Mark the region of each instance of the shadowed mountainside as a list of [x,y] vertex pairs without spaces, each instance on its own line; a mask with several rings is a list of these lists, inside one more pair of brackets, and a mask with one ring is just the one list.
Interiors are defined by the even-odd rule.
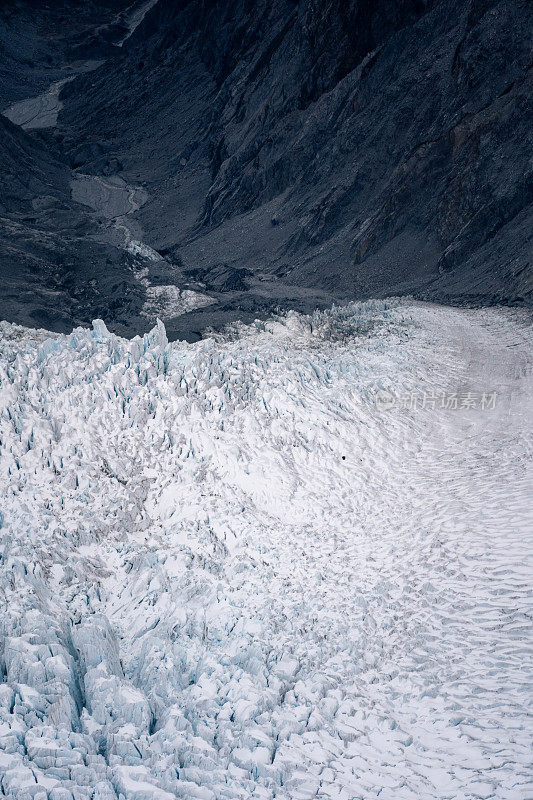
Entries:
[[[244,0],[158,0],[122,48],[114,47],[101,67],[64,85],[56,137],[63,159],[75,173],[99,178],[113,174],[128,186],[142,187],[147,199],[127,216],[127,230],[157,253],[138,265],[150,271],[158,257],[169,282],[207,292],[213,304],[165,320],[171,336],[197,336],[205,326],[270,313],[275,307],[305,309],[355,298],[405,293],[446,302],[531,302],[532,195],[531,28],[533,9],[527,1],[451,0],[340,1]],[[83,55],[97,57],[86,42]]]
[[80,205],[72,202],[70,195],[70,170],[61,160],[56,148],[33,137],[0,116],[0,151],[2,168],[0,172],[0,269],[2,317],[33,327],[45,327],[52,330],[70,332],[74,325],[86,323],[90,315],[112,318],[117,331],[129,332],[137,320],[143,302],[141,288],[132,274],[132,257],[124,251],[97,240],[98,226]]

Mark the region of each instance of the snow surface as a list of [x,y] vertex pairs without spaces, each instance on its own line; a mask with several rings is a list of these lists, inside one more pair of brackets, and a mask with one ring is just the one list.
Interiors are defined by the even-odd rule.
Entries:
[[[296,314],[233,329],[194,344],[168,343],[161,322],[145,338],[127,341],[110,334],[101,320],[66,337],[0,323],[1,588],[0,789],[8,798],[167,800],[171,798],[305,800],[531,798],[530,660],[531,510],[531,329],[519,312],[458,310],[394,302],[369,302],[306,317]],[[459,396],[457,410],[426,399]],[[427,398],[415,409],[402,400],[412,392]],[[480,408],[480,396],[496,391],[495,407]]]
[[141,313],[148,318],[155,319],[158,315],[161,320],[171,319],[195,309],[205,307],[214,303],[214,299],[203,293],[188,289],[180,289],[174,285],[149,285],[146,289],[146,300]]

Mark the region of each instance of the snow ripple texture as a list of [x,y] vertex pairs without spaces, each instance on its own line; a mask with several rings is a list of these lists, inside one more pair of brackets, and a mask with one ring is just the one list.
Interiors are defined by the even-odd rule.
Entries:
[[[101,320],[66,337],[0,324],[1,576],[0,788],[2,796],[24,800],[152,800],[189,799],[366,800],[530,798],[531,739],[527,719],[530,671],[531,487],[531,330],[518,312],[453,310],[394,301],[357,304],[308,317],[295,314],[233,329],[195,344],[168,343],[161,322],[145,338],[127,341],[110,334]],[[498,402],[493,409],[378,408],[375,389],[397,392],[498,391]]]

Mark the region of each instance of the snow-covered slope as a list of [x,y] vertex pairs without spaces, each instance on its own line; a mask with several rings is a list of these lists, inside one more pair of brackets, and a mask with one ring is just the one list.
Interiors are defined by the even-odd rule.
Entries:
[[232,330],[195,344],[167,343],[162,324],[142,339],[127,341],[109,334],[102,322],[61,337],[1,323],[0,360],[2,667],[0,690],[0,788],[8,798],[167,800],[171,798],[300,800],[526,798],[531,749],[527,726],[528,676],[528,587],[533,518],[528,494],[533,443],[527,403],[531,395],[531,330],[519,312],[456,310],[392,302],[355,305],[306,318],[296,314]]

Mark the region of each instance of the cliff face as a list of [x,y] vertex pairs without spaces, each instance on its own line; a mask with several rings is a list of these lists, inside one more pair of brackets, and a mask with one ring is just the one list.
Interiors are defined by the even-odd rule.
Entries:
[[112,39],[121,35],[120,12],[127,5],[126,0],[85,0],[79,3],[68,0],[55,0],[51,3],[40,0],[4,0],[0,5],[0,111],[10,103],[25,99],[46,89],[51,83],[66,74],[65,66],[80,56],[88,45],[92,56],[112,53]]
[[[405,293],[442,301],[487,302],[531,301],[532,165],[531,56],[529,34],[533,20],[533,8],[527,0],[299,0],[227,0],[157,0],[123,47],[112,47],[102,67],[65,85],[57,132],[64,162],[78,173],[101,177],[113,172],[129,185],[142,186],[148,200],[129,217],[137,237],[160,253],[177,286],[201,284],[215,302],[169,323],[171,335],[182,335],[235,318],[267,313],[275,307],[310,308],[337,300]],[[102,39],[111,41],[121,20],[111,16],[108,2],[98,47],[91,36],[75,45],[88,56],[102,51]]]
[[42,327],[61,332],[70,332],[73,326],[86,323],[90,317],[104,316],[112,319],[117,331],[129,332],[136,326],[143,327],[138,315],[143,305],[142,292],[132,273],[132,257],[127,253],[99,240],[98,226],[82,207],[72,201],[70,187],[70,170],[63,162],[57,146],[27,133],[0,116],[0,313],[2,318],[32,327]]
[[[531,221],[531,69],[528,31],[533,21],[530,3],[483,0],[472,2],[356,2],[306,0],[301,2],[172,2],[160,0],[134,35],[127,53],[101,70],[96,83],[92,76],[65,89],[69,96],[61,122],[72,143],[92,135],[146,179],[152,199],[140,214],[150,242],[180,255],[187,267],[208,270],[223,261],[238,267],[276,271],[280,281],[336,295],[365,295],[412,291],[443,299],[512,300],[531,295],[528,273]],[[81,101],[90,114],[81,116]]]

